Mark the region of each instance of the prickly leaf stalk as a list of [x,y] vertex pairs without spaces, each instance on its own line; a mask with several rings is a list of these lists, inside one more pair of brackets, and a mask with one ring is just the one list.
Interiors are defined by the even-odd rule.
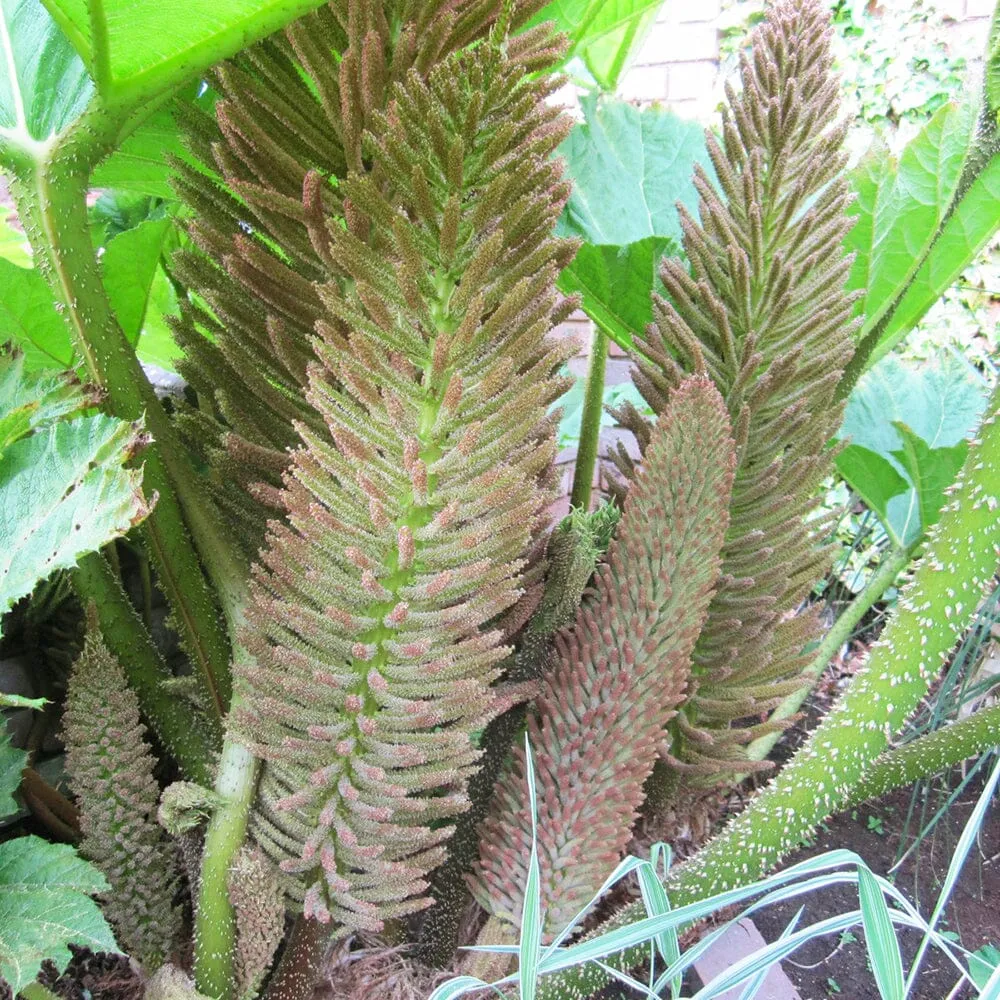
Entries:
[[568,124],[543,101],[557,81],[531,80],[519,49],[496,38],[437,64],[424,80],[415,69],[392,87],[387,113],[373,113],[363,149],[371,169],[351,175],[336,187],[353,225],[344,227],[336,211],[319,214],[330,185],[313,173],[306,182],[311,236],[327,277],[318,292],[323,311],[307,397],[322,425],[299,424],[304,447],[293,456],[282,497],[289,524],[273,523],[255,580],[244,642],[254,661],[240,668],[235,732],[265,763],[251,828],[253,839],[276,861],[308,917],[347,928],[372,928],[426,905],[426,875],[443,860],[452,818],[467,808],[466,783],[478,764],[473,734],[522,694],[493,689],[509,650],[495,621],[520,598],[526,562],[542,530],[552,493],[547,474],[556,450],[550,406],[566,387],[558,371],[571,348],[547,335],[572,307],[556,294],[553,281],[574,247],[549,235],[569,190],[551,156]]
[[137,700],[117,659],[108,651],[92,618],[82,652],[74,664],[69,680],[64,718],[67,769],[78,803],[82,834],[81,853],[99,867],[112,887],[101,903],[120,944],[148,968],[153,970],[169,955],[180,926],[180,911],[172,905],[176,889],[175,855],[172,845],[155,819],[160,790],[153,774],[156,761],[146,740]]
[[[636,384],[656,413],[662,412],[686,373],[705,368],[725,399],[733,423],[738,459],[720,583],[695,650],[691,694],[677,719],[670,763],[690,778],[748,771],[741,748],[777,723],[754,721],[795,689],[808,660],[801,651],[820,631],[813,615],[794,613],[822,572],[829,551],[821,544],[827,521],[813,518],[819,484],[832,468],[829,443],[841,419],[834,391],[852,348],[851,299],[843,291],[850,263],[841,250],[849,192],[842,176],[844,125],[837,125],[837,83],[831,72],[828,16],[815,0],[776,4],[754,34],[751,53],[741,59],[742,91],[728,89],[721,143],[709,132],[705,134],[719,189],[696,167],[700,223],[680,209],[690,274],[678,260],[665,260],[661,274],[668,298],[655,298],[655,323],[638,343]],[[645,449],[651,431],[633,408],[619,414]],[[615,461],[628,476],[631,463],[623,451]]]
[[[685,694],[693,650],[717,581],[735,460],[729,419],[721,396],[706,376],[683,381],[661,414],[628,497],[615,538],[572,627],[557,635],[553,662],[528,717],[528,733],[533,750],[538,794],[537,820],[542,906],[549,930],[563,928],[595,893],[621,856],[643,797],[643,787],[663,746],[664,728]],[[531,815],[527,799],[524,749],[498,784],[483,834],[474,890],[480,902],[496,916],[518,925],[531,847]]]
[[[305,397],[316,325],[326,314],[317,286],[332,279],[315,238],[327,219],[338,217],[359,240],[368,241],[369,225],[363,213],[353,212],[337,182],[351,172],[365,175],[373,166],[363,152],[363,133],[383,110],[394,85],[413,71],[422,76],[451,53],[486,35],[501,10],[501,2],[382,0],[338,0],[301,19],[212,72],[211,83],[221,96],[214,116],[186,114],[188,144],[201,166],[177,164],[177,192],[197,216],[190,228],[192,247],[175,258],[176,276],[200,295],[205,305],[186,300],[175,333],[187,356],[180,369],[199,396],[199,409],[185,411],[180,419],[190,445],[212,468],[215,497],[252,558],[263,541],[266,522],[281,506],[279,492],[288,449],[297,445],[296,421],[319,431],[323,420]],[[537,30],[511,42],[511,55],[528,68],[544,64],[552,38]],[[515,27],[539,5],[529,1],[512,4]]]

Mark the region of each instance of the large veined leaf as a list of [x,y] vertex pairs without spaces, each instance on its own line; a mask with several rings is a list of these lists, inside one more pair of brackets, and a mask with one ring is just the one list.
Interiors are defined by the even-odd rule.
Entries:
[[169,182],[170,170],[168,157],[186,158],[187,154],[183,147],[174,117],[169,109],[164,108],[155,113],[126,138],[114,153],[96,167],[91,178],[92,186],[167,199],[175,199],[176,195]]
[[67,943],[83,945],[95,951],[117,951],[117,946],[112,932],[91,895],[109,890],[108,882],[94,866],[80,858],[72,847],[62,844],[52,844],[34,836],[26,836],[0,843],[0,973],[15,994],[35,979],[45,959],[53,960],[61,971],[71,958]]
[[589,243],[623,245],[654,235],[669,237],[680,243],[682,235],[675,205],[679,200],[691,210],[698,202],[692,178],[693,163],[709,164],[701,126],[658,107],[641,109],[622,101],[592,96],[582,100],[584,119],[559,147],[558,154],[566,160],[573,189],[556,229],[561,236],[580,236]]
[[928,363],[905,362],[890,355],[863,376],[849,397],[839,437],[852,442],[837,456],[837,468],[851,486],[878,515],[895,545],[911,546],[937,519],[947,486],[952,482],[968,451],[966,441],[978,425],[986,403],[987,389],[980,375],[962,359],[948,353]]
[[77,379],[68,372],[49,372],[26,375],[23,359],[19,354],[0,355],[0,460],[10,445],[33,431],[41,429],[64,417],[96,404],[98,396],[81,388]]
[[110,102],[139,99],[161,93],[185,81],[320,5],[321,0],[44,0],[47,8],[58,22],[92,74],[103,97]]
[[11,745],[6,725],[0,716],[0,820],[17,812],[18,805],[13,796],[20,783],[22,771],[27,761],[27,753]]
[[[176,305],[174,293],[161,269],[161,258],[174,234],[171,219],[161,217],[132,227],[109,240],[101,259],[101,268],[108,297],[129,343],[136,345],[140,359],[169,368],[180,353],[160,310],[173,311]],[[23,352],[27,370],[43,370],[74,367],[76,353],[67,325],[57,309],[50,287],[37,269],[18,266],[0,256],[0,338],[13,340]]]
[[77,117],[92,93],[92,84],[78,55],[38,0],[0,0],[0,144],[7,143],[23,150],[29,150],[59,131]]
[[5,259],[0,259],[0,342],[11,338],[23,351],[30,369],[68,368],[74,364],[74,349],[66,322],[56,309],[51,289],[37,269],[18,266]]
[[143,326],[153,281],[159,267],[165,241],[172,228],[172,220],[167,217],[155,220],[147,220],[121,233],[110,240],[101,259],[104,282],[109,298],[122,329],[130,342],[135,343]]
[[557,225],[559,235],[580,237],[586,242],[572,264],[563,271],[559,283],[564,294],[581,293],[584,311],[614,340],[625,348],[631,345],[633,333],[641,331],[652,320],[651,293],[657,285],[656,273],[661,256],[680,247],[681,232],[676,205],[680,201],[692,212],[698,200],[691,175],[694,163],[709,165],[701,127],[660,108],[639,109],[623,102],[592,96],[582,101],[585,119],[575,127],[558,151],[565,158],[574,189]]
[[859,218],[844,243],[855,256],[848,288],[866,290],[861,309],[866,320],[863,335],[879,321],[912,276],[926,248],[931,244],[948,210],[961,173],[975,117],[975,108],[950,104],[941,108],[903,151],[897,164],[884,146],[878,143],[856,168],[852,179],[857,198],[852,211]]
[[32,260],[29,243],[25,234],[13,228],[4,219],[0,217],[0,258],[23,268],[31,268]]
[[25,373],[21,353],[7,350],[0,357],[0,425],[7,443],[0,461],[0,614],[32,590],[36,583],[58,569],[72,567],[80,557],[126,532],[149,512],[141,490],[141,469],[123,468],[146,441],[141,427],[99,413],[67,419],[68,412],[85,407],[93,401],[76,386],[68,400],[66,381]]
[[603,91],[614,92],[620,78],[652,25],[663,0],[552,0],[531,20],[531,25],[550,20],[569,37],[570,43],[564,62],[570,71],[582,69]]
[[[944,105],[902,152],[897,162],[879,142],[851,174],[857,199],[852,210],[857,220],[844,245],[856,255],[848,287],[865,292],[858,308],[865,318],[858,338],[865,342],[860,356],[869,368],[902,340],[1000,227],[1000,160],[990,128],[983,129],[980,109],[971,102]],[[990,50],[987,61],[993,73],[998,56]]]
[[677,253],[679,248],[669,237],[651,236],[623,246],[583,244],[573,262],[561,272],[558,284],[564,295],[580,294],[584,311],[610,338],[623,347],[630,346],[634,334],[643,331],[653,318],[651,292],[662,289],[658,276],[659,263],[664,255]]
[[994,156],[957,204],[931,248],[927,258],[914,275],[899,306],[894,310],[880,335],[879,342],[871,357],[871,363],[875,363],[902,341],[941,296],[957,279],[966,266],[973,261],[1000,226],[1000,156]]

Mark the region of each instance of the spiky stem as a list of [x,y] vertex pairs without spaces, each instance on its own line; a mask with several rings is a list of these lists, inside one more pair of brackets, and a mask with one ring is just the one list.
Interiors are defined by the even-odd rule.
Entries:
[[[994,491],[1000,481],[1000,424],[996,391],[980,432],[981,440],[974,442],[938,524],[931,530],[927,548],[865,668],[856,675],[837,707],[828,715],[791,762],[720,835],[668,877],[665,886],[675,907],[758,879],[813,832],[818,824],[850,801],[892,736],[916,708],[992,580],[1000,554],[1000,503]],[[587,966],[541,980],[537,994],[540,1000],[580,1000],[607,984],[609,975],[597,966]],[[641,902],[623,908],[595,934],[636,922],[647,914]],[[645,950],[637,948],[623,951],[609,960],[614,967],[627,970],[643,960]]]
[[[797,712],[839,648],[850,639],[856,626],[868,611],[894,582],[913,557],[919,544],[894,549],[885,555],[864,588],[837,619],[814,652],[813,659],[802,675],[805,684],[786,698],[770,716],[772,721],[787,720]],[[763,735],[747,747],[747,759],[751,761],[764,761],[783,734],[780,730]]]
[[163,684],[171,675],[129,601],[112,569],[100,554],[94,553],[84,558],[74,573],[73,582],[82,599],[94,602],[106,644],[125,670],[130,687],[135,691],[143,714],[160,740],[189,779],[207,785],[211,783],[211,763],[221,744],[221,728],[212,726],[212,716],[196,717],[191,704],[170,694]]
[[[80,119],[30,156],[19,158],[12,190],[21,219],[71,329],[74,342],[87,367],[89,376],[105,393],[109,412],[130,422],[143,416],[155,442],[144,454],[144,485],[148,495],[158,494],[158,502],[143,528],[144,538],[157,567],[160,582],[173,608],[181,635],[204,689],[207,703],[220,721],[225,714],[231,694],[228,639],[198,561],[200,551],[229,617],[236,617],[244,595],[246,570],[235,562],[222,530],[215,521],[167,417],[111,309],[91,242],[85,201],[91,170],[117,143],[130,124],[108,111],[96,97]],[[199,552],[190,544],[189,528],[197,541]]]
[[884,796],[893,790],[932,775],[997,746],[1000,741],[1000,705],[978,710],[970,717],[918,738],[902,746],[887,752],[877,759],[861,781],[851,792],[849,803],[861,803]]
[[228,890],[228,872],[245,839],[250,807],[256,787],[257,764],[254,758],[242,745],[231,739],[226,740],[214,789],[223,798],[224,804],[215,811],[206,832],[195,919],[195,980],[199,991],[215,998],[230,997],[234,988],[235,920]]
[[606,365],[610,340],[597,324],[593,324],[593,334],[590,352],[584,403],[581,419],[581,428],[570,501],[572,507],[585,511],[589,509],[594,475],[598,452],[603,406]]

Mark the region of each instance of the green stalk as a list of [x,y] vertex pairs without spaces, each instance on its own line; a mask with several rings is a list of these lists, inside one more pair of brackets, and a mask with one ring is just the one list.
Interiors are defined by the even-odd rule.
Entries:
[[881,797],[896,789],[933,775],[975,756],[1000,746],[1000,704],[978,711],[969,717],[918,738],[877,758],[862,780],[851,792],[849,804],[858,804]]
[[232,997],[235,983],[234,966],[236,935],[235,919],[228,891],[228,871],[245,838],[250,809],[256,788],[257,762],[247,749],[229,737],[224,745],[215,785],[215,792],[223,798],[223,804],[215,810],[207,828],[203,851],[201,875],[196,904],[194,939],[195,948],[194,973],[198,991],[215,999]]
[[[849,640],[859,622],[892,584],[909,563],[919,546],[919,542],[907,547],[894,547],[884,556],[863,590],[859,593],[838,618],[817,647],[813,659],[801,676],[807,683],[787,697],[768,718],[772,721],[784,721],[797,712],[833,657],[843,644]],[[748,745],[747,758],[752,761],[765,760],[781,737],[782,732],[767,733]]]
[[[756,881],[809,836],[823,820],[849,803],[889,741],[919,704],[989,587],[1000,558],[1000,502],[995,491],[1000,483],[1000,390],[995,391],[980,431],[981,440],[974,442],[938,524],[931,529],[926,551],[865,667],[855,676],[837,707],[828,715],[793,759],[732,823],[687,862],[672,871],[664,883],[673,907]],[[581,1000],[608,984],[608,972],[590,965],[541,979],[537,993],[538,1000]],[[593,933],[598,934],[636,922],[647,915],[642,902],[626,906]],[[617,969],[630,969],[642,962],[649,948],[632,948],[606,960]]]
[[[75,124],[36,151],[36,157],[22,157],[12,189],[21,219],[65,316],[90,377],[105,393],[109,412],[131,422],[143,418],[155,441],[143,454],[146,496],[158,495],[157,502],[142,532],[203,689],[209,709],[221,724],[231,696],[228,641],[199,562],[200,552],[231,623],[244,601],[246,572],[220,530],[169,421],[112,311],[106,295],[89,234],[86,200],[90,170],[113,146],[120,134],[122,121],[106,111],[96,99]],[[187,530],[191,529],[199,552],[192,545]]]
[[593,336],[591,345],[584,403],[581,419],[581,428],[570,501],[571,506],[584,511],[589,509],[595,468],[597,460],[602,416],[606,365],[610,340],[597,324],[593,324]]
[[176,697],[164,685],[172,676],[106,560],[97,552],[82,559],[73,576],[73,582],[82,600],[94,602],[105,643],[124,668],[130,685],[138,697],[141,710],[157,736],[176,761],[187,778],[205,785],[211,784],[212,765],[221,743],[222,732],[217,720],[210,716],[199,718],[188,701]]
[[[134,420],[144,415],[155,442],[144,452],[144,486],[159,499],[143,528],[143,535],[204,690],[209,712],[221,722],[230,706],[229,642],[199,560],[200,555],[233,637],[241,625],[247,589],[247,571],[224,533],[164,412],[111,310],[90,241],[85,199],[91,170],[135,124],[137,117],[124,108],[112,113],[95,97],[85,113],[66,131],[48,142],[3,152],[16,169],[15,195],[21,217],[40,261],[48,265],[48,277],[63,308],[91,378],[105,390],[109,410],[120,418]],[[255,785],[256,763],[243,746],[226,741],[214,785],[224,800],[208,827],[196,918],[196,968],[205,991],[222,997],[232,989],[234,921],[227,885],[228,867],[243,841]],[[232,652],[237,658],[245,654],[237,647]]]

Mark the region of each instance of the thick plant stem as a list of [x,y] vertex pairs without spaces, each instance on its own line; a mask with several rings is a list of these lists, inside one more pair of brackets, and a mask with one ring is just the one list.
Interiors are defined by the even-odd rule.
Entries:
[[[203,561],[233,638],[241,625],[247,590],[247,570],[213,512],[168,419],[111,310],[90,241],[85,199],[90,171],[115,145],[125,127],[123,115],[112,115],[96,100],[70,129],[17,162],[15,193],[19,212],[66,315],[90,376],[105,392],[110,412],[129,421],[143,416],[155,442],[144,452],[144,486],[158,495],[157,505],[143,526],[144,537],[202,685],[209,711],[221,721],[230,707],[229,642],[199,560]],[[238,743],[226,742],[215,785],[224,802],[209,825],[196,919],[196,965],[204,992],[223,997],[232,991],[234,921],[227,885],[227,869],[243,841],[255,786],[256,762]]]
[[[849,803],[894,734],[917,707],[992,582],[1000,555],[1000,504],[996,492],[1000,479],[1000,422],[997,411],[1000,392],[995,392],[980,432],[981,440],[974,442],[938,524],[931,529],[926,550],[887,627],[842,698],[793,759],[732,823],[691,859],[672,871],[664,884],[673,908],[757,880],[815,830],[818,824]],[[590,965],[541,979],[538,1000],[580,1000],[608,984],[608,972]],[[647,914],[642,902],[625,907],[593,933],[602,933],[642,920]],[[628,948],[607,961],[616,968],[628,969],[640,964],[648,948]]]
[[977,711],[970,717],[918,738],[879,757],[851,793],[848,804],[857,804],[881,797],[898,788],[931,776],[988,750],[1000,746],[1000,704]]
[[578,449],[570,500],[571,506],[584,511],[589,510],[595,468],[597,460],[602,416],[606,365],[610,340],[598,325],[594,323]]
[[256,787],[256,761],[246,748],[232,740],[226,740],[214,788],[224,802],[215,811],[206,832],[195,919],[195,978],[198,991],[214,998],[232,997],[235,983],[234,964],[236,930],[234,913],[228,890],[228,871],[245,838],[251,804]]
[[[246,588],[246,572],[218,526],[170,423],[109,305],[90,238],[85,201],[90,171],[118,135],[114,120],[97,104],[41,151],[37,158],[21,161],[13,189],[20,216],[70,327],[91,379],[105,392],[108,410],[125,421],[144,418],[155,443],[144,452],[144,485],[149,496],[157,493],[158,503],[142,529],[180,633],[203,687],[209,710],[222,720],[231,695],[228,640],[198,559],[201,554],[232,625],[239,614]],[[191,545],[188,528],[194,536],[198,551]]]
[[197,715],[191,703],[169,692],[165,684],[172,676],[106,560],[97,552],[82,559],[73,576],[74,585],[82,600],[95,602],[104,642],[124,668],[130,685],[137,695],[142,712],[157,737],[174,758],[187,778],[205,785],[210,784],[215,758],[221,745],[222,731],[214,717]]
[[300,914],[294,924],[278,965],[263,996],[263,1000],[311,1000],[320,975],[327,948],[331,940],[330,928],[316,920],[306,918]]
[[[837,651],[851,636],[855,628],[867,612],[882,596],[906,567],[919,547],[919,543],[908,547],[893,548],[883,558],[864,588],[838,618],[816,649],[814,657],[802,676],[807,683],[787,697],[768,718],[773,721],[787,720],[797,712]],[[746,755],[750,761],[761,761],[766,759],[782,735],[781,731],[766,734],[749,744]]]

